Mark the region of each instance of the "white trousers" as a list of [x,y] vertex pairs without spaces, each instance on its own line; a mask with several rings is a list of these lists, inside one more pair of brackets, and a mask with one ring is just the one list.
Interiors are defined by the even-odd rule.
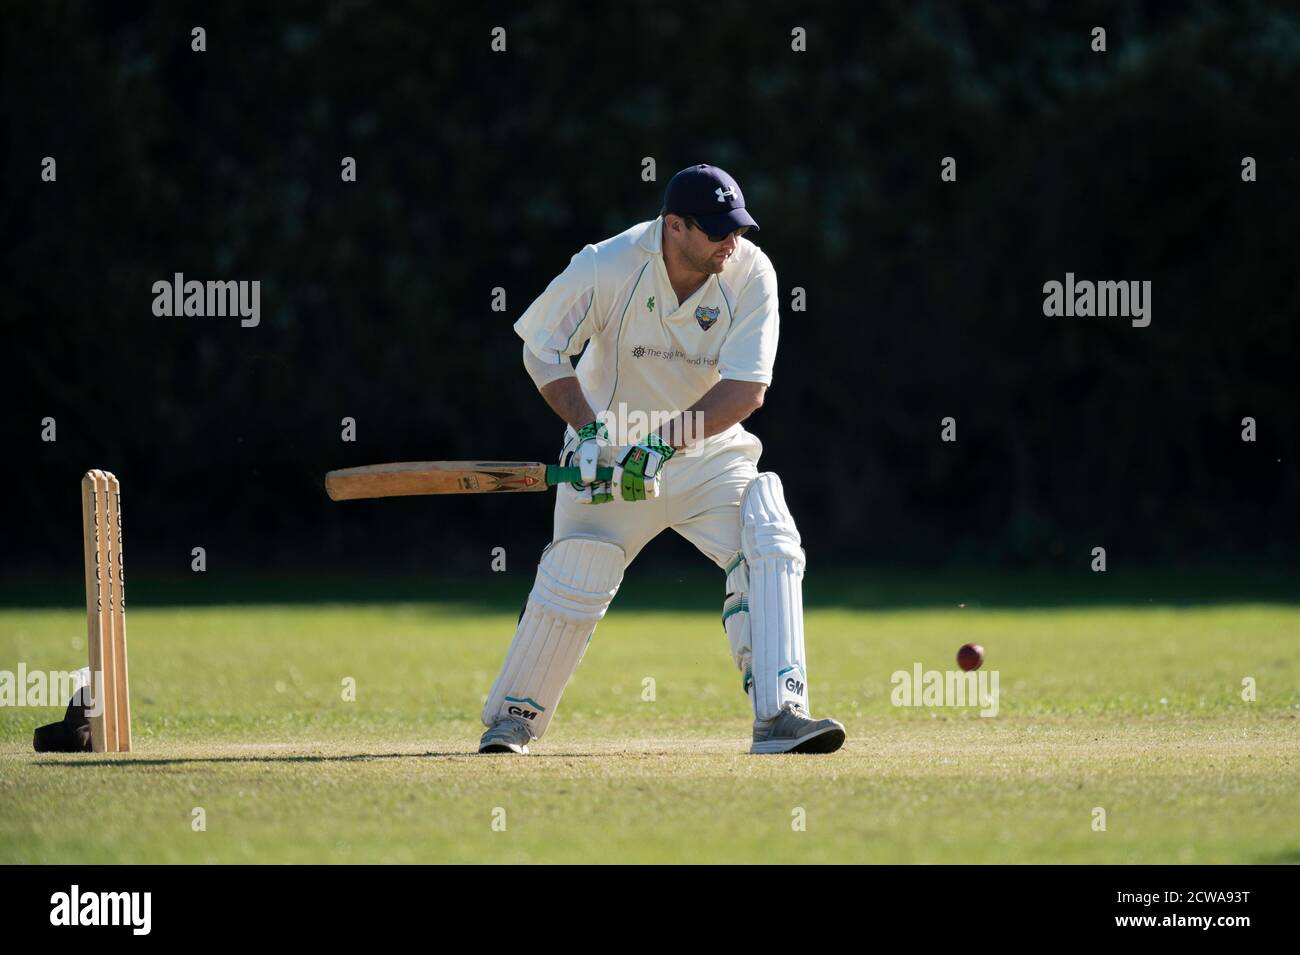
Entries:
[[568,483],[557,487],[553,540],[574,536],[590,536],[616,544],[624,550],[626,568],[645,545],[667,528],[674,529],[723,570],[741,549],[741,499],[747,487],[757,477],[762,445],[757,437],[743,429],[736,439],[693,458],[681,451],[663,466],[659,498],[628,503],[616,497],[612,502],[596,505],[576,504],[577,493]]

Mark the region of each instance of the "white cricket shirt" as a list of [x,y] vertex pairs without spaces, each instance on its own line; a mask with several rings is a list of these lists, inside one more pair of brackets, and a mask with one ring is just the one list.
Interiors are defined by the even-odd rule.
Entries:
[[[743,236],[720,274],[714,274],[686,301],[678,303],[666,271],[662,249],[662,216],[579,251],[513,326],[539,360],[556,364],[582,352],[576,372],[584,396],[598,415],[605,411],[614,444],[636,443],[674,414],[690,407],[722,378],[771,384],[779,326],[776,273],[762,249]],[[706,440],[700,450],[743,439],[746,431],[739,424]],[[626,435],[616,434],[614,424],[625,423]]]

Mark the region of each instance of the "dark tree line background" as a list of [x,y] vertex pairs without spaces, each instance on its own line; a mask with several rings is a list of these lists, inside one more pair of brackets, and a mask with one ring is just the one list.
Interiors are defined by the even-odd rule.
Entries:
[[[1300,221],[1295,104],[1300,101],[1300,16],[1292,4],[774,4],[446,6],[341,1],[303,4],[21,3],[5,8],[0,72],[7,477],[6,569],[61,573],[80,561],[77,479],[88,466],[111,468],[123,479],[133,564],[185,571],[191,546],[207,546],[211,567],[480,569],[498,544],[529,563],[549,537],[551,500],[541,497],[430,499],[331,505],[320,488],[326,469],[405,458],[554,459],[562,429],[524,373],[511,324],[576,250],[654,216],[671,172],[697,160],[723,165],[740,180],[783,289],[806,288],[807,312],[783,311],[780,356],[766,406],[746,424],[765,441],[764,467],[780,472],[813,561],[1085,567],[1093,545],[1138,560],[1292,561],[1298,555],[1295,224]],[[190,278],[262,280],[262,326],[243,330],[236,320],[153,317],[151,284],[178,271]],[[1153,323],[1043,317],[1041,285],[1070,271],[1081,278],[1153,281]],[[642,561],[679,559],[686,550],[656,543]],[[339,181],[341,157],[357,157],[359,183]],[[958,418],[958,443],[940,443],[940,418]],[[1109,53],[1090,52],[1090,29],[1107,27]],[[957,158],[959,182],[939,182],[941,157]],[[507,28],[509,53],[489,52],[490,30]],[[45,155],[58,159],[58,183],[38,181]],[[789,51],[794,26],[807,28],[809,53]],[[190,52],[191,27],[206,27],[208,52]],[[340,442],[342,417],[358,420],[358,442]],[[1245,155],[1259,161],[1259,182],[1240,181]],[[1259,441],[1242,443],[1240,420],[1257,418]],[[39,440],[44,416],[58,420],[58,442]],[[494,286],[509,294],[507,314],[489,310]],[[641,181],[642,158],[656,159],[658,182]]]

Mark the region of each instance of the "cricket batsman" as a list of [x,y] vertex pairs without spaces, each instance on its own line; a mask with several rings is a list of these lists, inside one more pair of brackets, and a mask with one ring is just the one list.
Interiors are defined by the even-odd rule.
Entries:
[[[777,474],[757,470],[763,445],[740,423],[761,406],[772,377],[779,325],[776,271],[763,251],[743,236],[758,227],[735,180],[720,168],[702,164],[679,171],[668,184],[660,216],[578,252],[513,327],[523,341],[523,364],[548,404],[567,424],[559,463],[580,468],[582,482],[558,486],[552,543],[545,549],[505,661],[485,703],[480,752],[526,754],[530,743],[542,737],[629,564],[648,542],[668,527],[685,537],[726,574],[722,623],[754,712],[752,753],[830,753],[842,747],[846,731],[839,721],[810,717],[801,592],[806,557]],[[602,447],[615,454],[612,482],[595,480]],[[610,423],[621,432],[611,441]]]

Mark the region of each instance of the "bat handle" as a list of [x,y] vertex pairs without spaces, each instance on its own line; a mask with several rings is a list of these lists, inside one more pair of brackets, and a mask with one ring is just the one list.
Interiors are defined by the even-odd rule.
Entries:
[[[557,465],[548,465],[546,469],[546,481],[548,486],[554,486],[563,483],[581,482],[581,470],[577,467],[568,467]],[[613,467],[597,467],[597,481],[611,481],[613,477]]]

